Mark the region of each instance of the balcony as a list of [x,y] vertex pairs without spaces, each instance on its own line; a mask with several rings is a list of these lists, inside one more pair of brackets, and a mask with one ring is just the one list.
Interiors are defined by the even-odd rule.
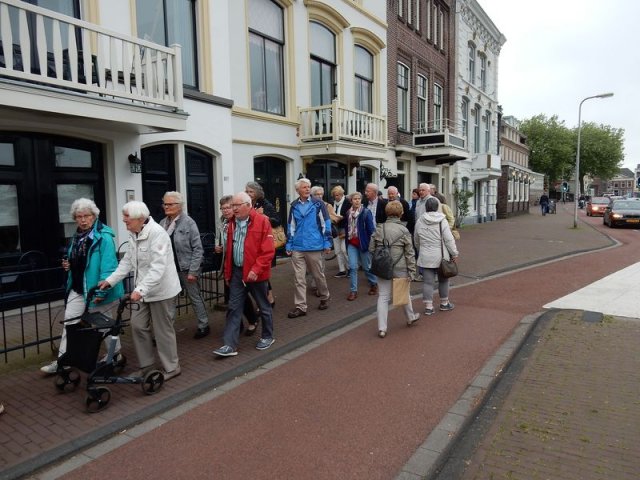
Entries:
[[345,107],[334,100],[331,105],[327,105],[300,109],[300,120],[299,133],[301,153],[305,156],[341,158],[384,158],[387,144],[387,125],[385,117]]
[[416,158],[420,161],[435,161],[435,165],[446,164],[451,164],[459,160],[465,159],[469,157],[466,147],[465,135],[463,135],[461,126],[448,119],[435,122],[421,122],[417,124],[414,129],[413,140],[414,147],[421,148],[423,152]]
[[471,166],[471,179],[474,181],[485,181],[497,179],[502,176],[501,157],[495,154],[478,154],[472,159]]
[[182,110],[183,100],[180,46],[166,47],[110,31],[99,26],[17,0],[0,0],[0,109],[4,114],[17,111],[49,112],[63,116],[82,117],[127,124],[141,131],[185,130],[187,116]]

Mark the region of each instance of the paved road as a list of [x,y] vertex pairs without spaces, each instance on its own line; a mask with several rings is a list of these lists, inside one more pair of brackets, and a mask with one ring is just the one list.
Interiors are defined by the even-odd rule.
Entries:
[[[129,429],[54,469],[50,469],[33,478],[56,478],[76,465],[82,465],[64,478],[140,477],[145,476],[188,478],[275,478],[392,478],[400,472],[407,476],[425,466],[412,467],[411,461],[424,445],[425,440],[465,392],[483,366],[512,334],[523,318],[541,310],[543,305],[629,265],[638,252],[636,231],[615,232],[622,245],[614,249],[571,258],[478,281],[487,274],[563,256],[567,253],[605,247],[612,243],[595,229],[585,225],[577,230],[570,229],[571,213],[559,209],[558,215],[532,215],[464,229],[460,244],[462,273],[451,296],[456,310],[424,318],[414,327],[406,328],[395,311],[387,339],[377,339],[374,319],[365,315],[374,300],[364,298],[354,309],[335,294],[329,313],[315,312],[296,324],[298,337],[289,339],[284,321],[279,328],[284,342],[293,347],[262,367],[216,388],[174,410],[156,416],[136,429]],[[251,370],[272,358],[247,351],[233,359],[213,361],[208,353],[197,352],[172,386],[178,394],[191,386],[180,379],[204,370],[218,370],[216,378]],[[297,351],[312,332],[339,321],[352,327],[318,339]],[[277,305],[286,309],[287,274],[278,275],[276,291],[281,293]],[[104,416],[94,425],[114,425],[122,411],[114,406],[100,415],[114,414],[109,423]],[[66,418],[86,429],[86,415],[71,411]],[[478,402],[486,391],[480,388],[470,403]],[[18,403],[9,402],[10,411],[21,412]],[[349,289],[332,281],[333,291]],[[133,398],[125,408],[140,408]],[[282,272],[289,266],[280,266],[275,270]],[[117,398],[121,405],[130,398]],[[176,400],[175,394],[163,400]]]

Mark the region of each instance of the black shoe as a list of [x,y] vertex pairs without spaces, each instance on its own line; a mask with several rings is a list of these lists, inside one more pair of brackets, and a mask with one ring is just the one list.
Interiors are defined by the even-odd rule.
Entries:
[[287,314],[288,318],[295,318],[303,316],[306,316],[306,312],[301,310],[301,309],[296,307]]
[[329,308],[329,301],[328,299],[326,300],[321,300],[318,309],[321,310],[325,310]]
[[211,327],[207,326],[203,328],[198,328],[193,338],[196,339],[200,339],[205,337],[209,335],[210,333],[210,328]]

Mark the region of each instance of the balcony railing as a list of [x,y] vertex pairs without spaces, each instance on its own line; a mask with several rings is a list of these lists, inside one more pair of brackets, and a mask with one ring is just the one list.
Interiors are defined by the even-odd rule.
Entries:
[[110,98],[130,103],[181,110],[183,97],[180,48],[177,44],[170,48],[110,31],[99,26],[17,0],[0,0],[0,77],[46,86],[102,98]]
[[447,147],[451,147],[463,150],[466,150],[466,141],[463,132],[462,125],[454,122],[448,119],[434,122],[418,122],[414,128],[414,146],[428,148]]
[[337,101],[333,101],[331,105],[327,105],[300,109],[300,138],[302,142],[327,141],[336,141],[340,140],[377,145],[385,147],[387,134],[385,117],[349,108],[339,105]]

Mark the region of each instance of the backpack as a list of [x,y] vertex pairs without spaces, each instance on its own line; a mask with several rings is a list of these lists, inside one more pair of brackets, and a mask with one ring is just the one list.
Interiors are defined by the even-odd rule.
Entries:
[[383,223],[383,240],[381,244],[377,246],[371,256],[371,261],[370,272],[378,277],[389,280],[393,279],[393,271],[395,266],[399,261],[402,255],[394,262],[391,255],[390,247],[403,236],[401,235],[392,242],[387,241]]

